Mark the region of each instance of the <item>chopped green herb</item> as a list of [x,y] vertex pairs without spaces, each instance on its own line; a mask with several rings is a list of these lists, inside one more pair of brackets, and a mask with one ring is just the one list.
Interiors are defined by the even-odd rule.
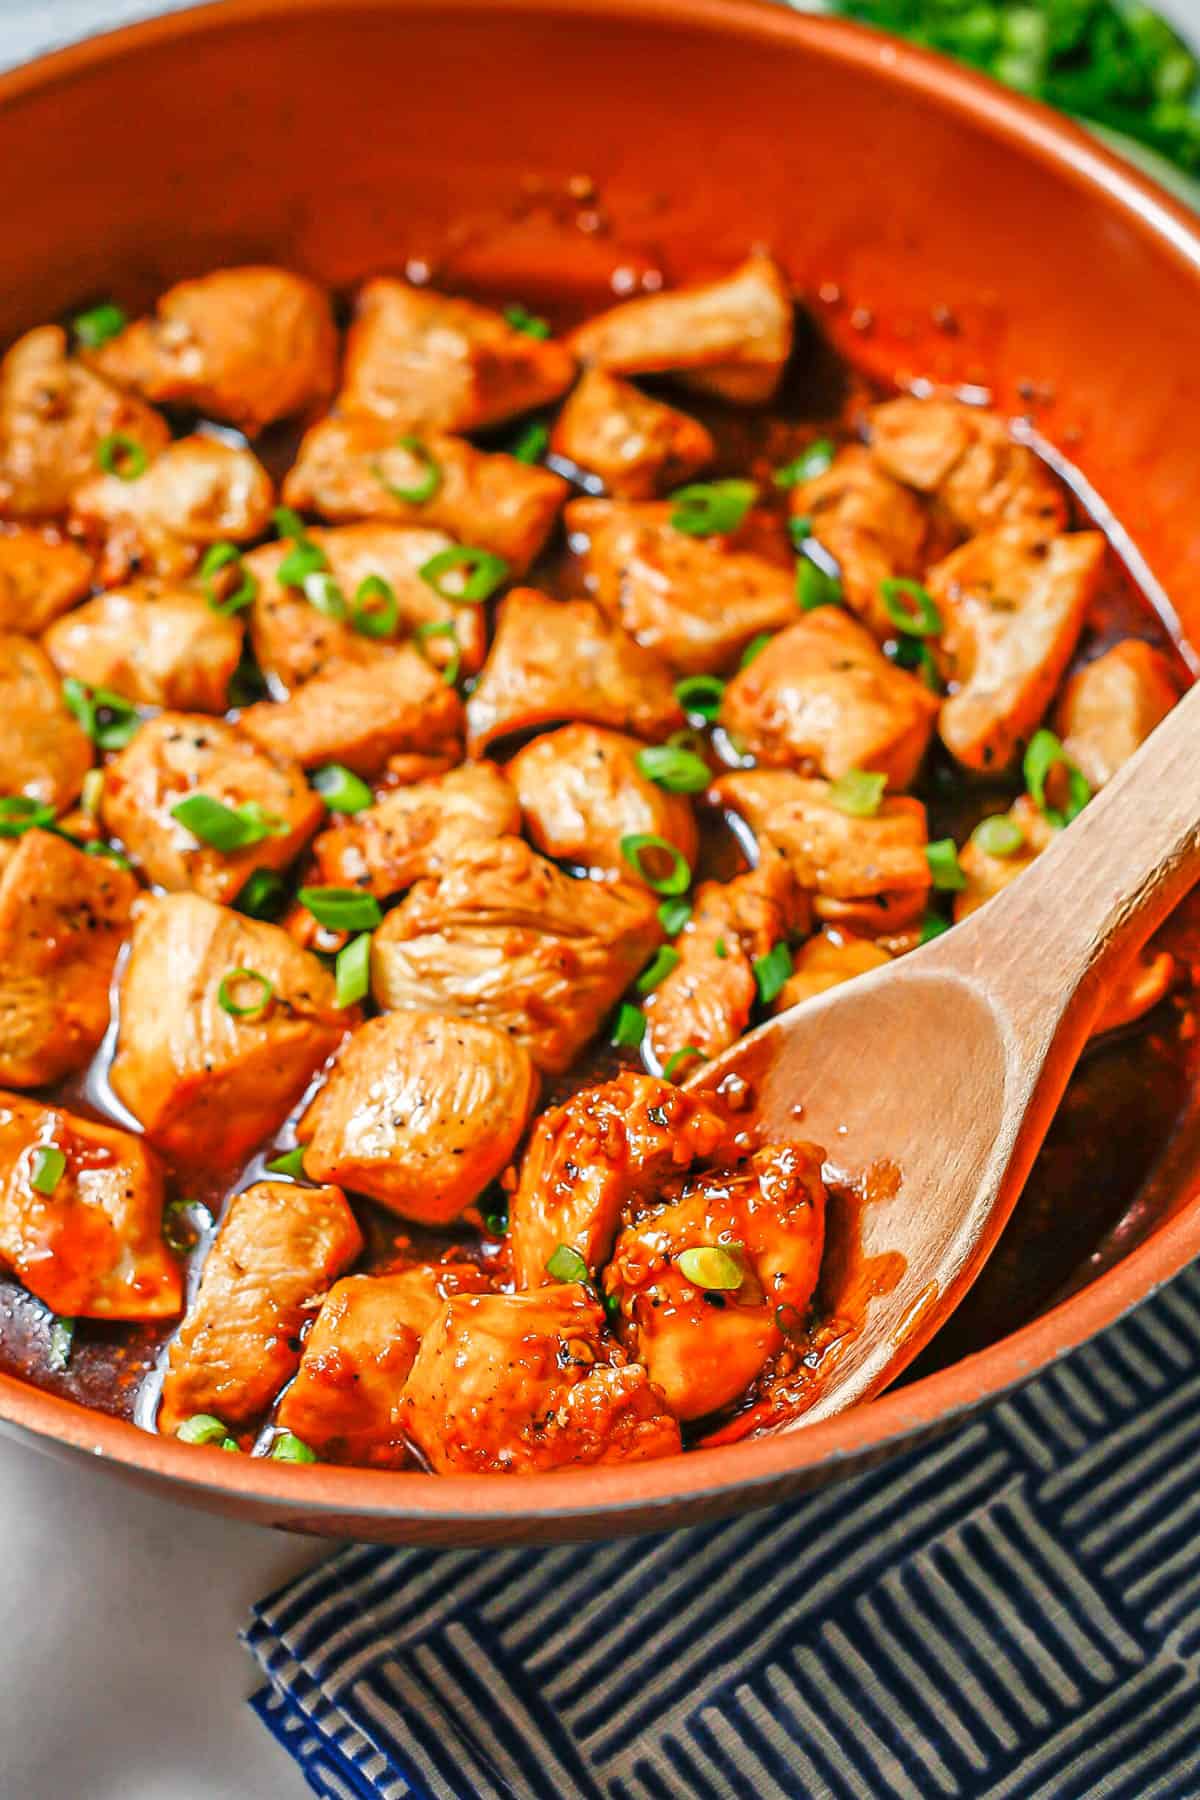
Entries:
[[509,1227],[509,1211],[506,1197],[499,1195],[491,1205],[481,1209],[480,1215],[484,1227],[490,1235],[498,1239],[502,1238],[507,1234]]
[[788,489],[813,479],[826,472],[834,461],[835,447],[833,441],[826,437],[815,440],[810,444],[791,461],[775,471],[773,477],[774,485]]
[[288,538],[298,541],[306,540],[307,526],[298,513],[289,507],[281,506],[273,509],[272,518],[277,534],[281,538]]
[[[307,601],[317,612],[339,623],[346,620],[348,612],[346,597],[332,574],[327,569],[316,569],[306,574],[301,584]],[[297,557],[300,552],[293,552]]]
[[[509,567],[505,559],[483,548],[463,544],[451,547],[437,553],[420,566],[417,573],[440,597],[456,604],[477,604],[487,600],[507,579]],[[448,576],[460,577],[455,584],[447,585]]]
[[884,774],[856,769],[848,771],[831,783],[828,794],[829,803],[849,816],[866,818],[877,816],[883,801],[888,780]]
[[443,478],[441,468],[421,439],[411,435],[403,435],[397,439],[394,448],[407,452],[417,463],[421,472],[414,484],[403,486],[392,481],[384,474],[380,458],[371,464],[371,472],[383,488],[394,498],[404,504],[421,505],[433,498],[441,488]]
[[53,1194],[66,1169],[66,1158],[62,1149],[52,1145],[38,1146],[33,1158],[30,1176],[30,1185],[45,1197]]
[[564,1244],[559,1244],[547,1260],[545,1266],[546,1271],[557,1281],[567,1283],[589,1283],[589,1270],[585,1260],[578,1250]]
[[69,1366],[73,1347],[76,1325],[74,1317],[56,1316],[51,1327],[47,1356],[47,1366],[51,1371],[59,1373],[65,1372]]
[[752,966],[758,990],[759,999],[764,1005],[769,1004],[776,998],[793,972],[793,960],[791,950],[785,942],[779,940],[767,954],[754,960]]
[[902,633],[896,640],[885,643],[884,654],[899,667],[919,675],[924,684],[936,695],[942,692],[941,676],[936,659],[928,642],[922,638]]
[[[654,834],[627,834],[620,841],[620,850],[626,861],[641,880],[655,891],[664,896],[679,896],[686,892],[691,882],[691,869],[686,859],[678,849],[663,838]],[[660,864],[665,860],[670,866],[654,875],[646,866],[647,857]]]
[[514,459],[528,465],[533,465],[540,462],[549,445],[550,435],[548,427],[543,422],[533,422],[523,428],[511,445],[508,452]]
[[740,1247],[735,1245],[703,1245],[686,1248],[677,1256],[676,1263],[685,1278],[706,1291],[735,1292],[744,1284],[745,1272],[740,1253]]
[[320,547],[305,536],[293,538],[290,547],[281,560],[275,572],[275,578],[280,585],[306,589],[306,584],[313,575],[328,571],[329,565],[325,553]]
[[[1052,826],[1060,828],[1071,822],[1083,809],[1091,798],[1092,790],[1081,770],[1070,760],[1057,736],[1047,728],[1036,731],[1025,753],[1023,770],[1028,792],[1043,815]],[[1047,783],[1056,772],[1061,772],[1060,779],[1066,783],[1065,801],[1062,806],[1052,805],[1047,796]]]
[[709,1060],[697,1046],[689,1044],[671,1055],[664,1066],[662,1072],[663,1078],[668,1081],[672,1080],[680,1068],[688,1061],[695,1059],[705,1061]]
[[714,948],[714,952],[717,958],[722,960],[727,959],[728,953],[726,942],[724,938],[720,937],[715,941]]
[[187,796],[171,808],[171,816],[201,841],[226,854],[257,844],[270,836],[286,836],[289,829],[286,820],[266,812],[257,802],[246,801],[233,808],[203,793],[196,793]]
[[117,750],[127,746],[140,728],[141,720],[135,706],[121,696],[103,688],[92,690],[74,677],[67,677],[62,684],[64,701],[90,739],[102,750]]
[[127,433],[115,432],[104,436],[96,446],[96,460],[99,467],[106,473],[128,482],[138,479],[147,469],[149,459],[143,446],[134,438]]
[[693,675],[683,679],[676,684],[674,690],[675,697],[686,712],[710,723],[717,718],[725,690],[725,682],[715,675]]
[[[250,968],[239,967],[229,971],[222,979],[218,987],[217,997],[220,1008],[233,1017],[256,1020],[264,1015],[270,1007],[275,995],[274,985],[266,976]],[[242,998],[237,997],[240,991]]]
[[307,1443],[289,1431],[282,1431],[274,1438],[269,1459],[282,1462],[300,1464],[312,1464],[318,1461],[316,1454]]
[[739,661],[739,669],[745,669],[768,647],[775,633],[764,631],[753,637],[743,651]]
[[963,890],[967,886],[966,876],[959,862],[957,847],[952,837],[929,842],[926,847],[926,858],[933,886],[937,890],[950,892]]
[[824,606],[841,604],[843,596],[842,582],[806,555],[801,557],[797,565],[796,580],[797,601],[802,611],[809,612]]
[[213,1446],[223,1449],[238,1449],[236,1441],[231,1437],[225,1424],[213,1414],[199,1413],[183,1421],[176,1429],[176,1437],[187,1444]]
[[270,920],[276,917],[281,907],[286,891],[285,883],[280,875],[273,870],[259,869],[251,873],[235,898],[234,909],[247,917]]
[[1018,823],[1008,815],[998,814],[983,819],[975,828],[971,840],[984,854],[1001,859],[1011,858],[1019,853],[1025,846],[1025,835]]
[[503,315],[507,323],[516,331],[537,339],[544,340],[552,336],[549,324],[542,318],[529,312],[522,304],[515,303],[505,307]]
[[634,1049],[640,1047],[644,1037],[647,1025],[646,1017],[640,1008],[628,1002],[623,1002],[619,1008],[611,1040],[614,1047]]
[[101,841],[93,841],[84,846],[85,854],[106,860],[127,871],[132,871],[132,864],[128,858],[111,844]]
[[669,519],[672,528],[688,535],[701,536],[731,533],[737,530],[757,497],[756,483],[741,479],[728,479],[708,483],[694,484],[678,489],[669,496],[673,509]]
[[200,1201],[185,1198],[170,1200],[163,1209],[163,1237],[170,1249],[181,1256],[194,1248],[202,1232],[212,1227],[214,1220],[210,1209]]
[[351,939],[338,953],[335,962],[335,999],[338,1007],[345,1008],[356,1004],[368,994],[370,986],[371,933],[366,931]]
[[304,1156],[304,1146],[297,1147],[269,1161],[265,1165],[267,1172],[297,1179],[303,1178],[304,1174],[303,1160]]
[[73,324],[74,335],[80,345],[88,349],[95,349],[119,334],[126,327],[127,317],[122,308],[111,302],[104,302],[75,317]]
[[[246,609],[257,596],[258,584],[254,574],[244,566],[241,553],[235,544],[225,541],[210,546],[200,564],[199,573],[211,609],[226,616],[232,616]],[[241,578],[237,586],[224,596],[217,594],[213,578],[223,570],[234,565],[238,567]]]
[[940,611],[926,589],[917,581],[905,578],[888,578],[881,583],[880,592],[886,612],[891,620],[904,635],[922,638],[939,636],[943,629],[943,621]]
[[33,828],[44,828],[53,824],[55,817],[54,807],[26,795],[2,795],[0,799],[0,839],[16,838]]
[[360,889],[331,886],[301,887],[297,896],[299,901],[321,925],[333,930],[370,932],[382,922],[382,913],[377,899],[371,894]]
[[363,580],[356,591],[351,618],[353,629],[362,635],[377,639],[389,638],[395,633],[399,620],[399,605],[394,591],[390,584],[378,575],[370,575]]
[[635,760],[639,772],[656,785],[669,792],[690,794],[701,792],[708,786],[711,776],[707,763],[693,750],[674,744],[647,746],[636,753]]
[[334,763],[322,766],[314,771],[311,784],[322,797],[329,810],[350,815],[366,809],[372,805],[373,797],[370,787],[356,774],[342,765]]
[[798,552],[803,551],[804,546],[813,538],[813,521],[811,515],[793,515],[788,522],[788,530],[790,539],[793,546]]
[[919,941],[924,944],[945,933],[949,928],[949,922],[940,915],[933,912],[927,912],[921,921]]
[[453,687],[457,681],[461,670],[462,659],[456,624],[451,620],[439,621],[429,621],[418,624],[413,634],[415,643],[426,659],[432,662],[425,647],[427,640],[436,637],[446,637],[452,641],[454,648],[452,655],[441,667],[442,678],[446,685]]
[[636,991],[641,994],[648,994],[662,982],[680,962],[680,953],[671,946],[662,946],[657,951],[654,957],[638,978],[636,984]]
[[670,898],[663,901],[658,908],[658,918],[664,932],[670,937],[675,937],[681,932],[691,916],[692,908],[688,900],[681,898]]

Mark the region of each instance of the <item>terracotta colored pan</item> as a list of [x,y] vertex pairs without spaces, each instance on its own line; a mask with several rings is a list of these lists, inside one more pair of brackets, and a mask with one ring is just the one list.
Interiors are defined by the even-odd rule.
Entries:
[[[883,376],[983,383],[1012,411],[1029,407],[1112,508],[1200,643],[1200,233],[1185,211],[1066,124],[964,72],[856,29],[747,0],[236,0],[98,39],[0,79],[0,166],[6,173],[0,241],[0,334],[3,338],[118,283],[122,298],[145,298],[178,276],[249,257],[288,262],[337,283],[414,259],[536,303],[558,286],[564,263],[594,295],[618,268],[662,267],[670,278],[731,264],[756,239],[771,244],[853,354]],[[654,1529],[767,1503],[846,1475],[947,1426],[1105,1326],[1200,1252],[1200,1208],[1186,1179],[1151,1233],[1102,1277],[1013,1336],[841,1419],[794,1433],[655,1463],[520,1480],[389,1475],[202,1454],[8,1380],[0,1381],[0,1417],[46,1448],[99,1456],[128,1477],[207,1507],[302,1530],[406,1541],[509,1542]]]

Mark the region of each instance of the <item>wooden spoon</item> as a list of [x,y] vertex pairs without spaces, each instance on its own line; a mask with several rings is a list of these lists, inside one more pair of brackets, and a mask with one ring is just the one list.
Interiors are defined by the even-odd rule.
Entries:
[[748,1113],[764,1142],[801,1136],[825,1147],[828,1167],[860,1184],[867,1197],[862,1216],[862,1254],[869,1258],[892,1254],[897,1284],[870,1300],[862,1329],[841,1344],[803,1421],[824,1417],[872,1396],[894,1379],[947,1319],[977,1277],[1010,1214],[1113,978],[1200,875],[1200,684],[1183,699],[1115,778],[1013,884],[949,932],[893,964],[855,979],[778,1016],[699,1071],[687,1086],[707,1090],[736,1075],[751,1087]]

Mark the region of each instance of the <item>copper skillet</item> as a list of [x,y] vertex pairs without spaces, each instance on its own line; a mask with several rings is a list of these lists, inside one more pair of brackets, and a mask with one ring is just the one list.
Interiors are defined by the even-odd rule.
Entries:
[[[836,341],[881,378],[986,384],[1001,409],[1034,414],[1132,534],[1126,553],[1150,590],[1174,594],[1184,630],[1200,642],[1200,508],[1200,230],[1181,207],[1066,124],[965,72],[862,31],[752,0],[233,0],[96,39],[0,78],[0,166],[8,170],[0,245],[0,332],[4,339],[106,287],[118,268],[149,296],[178,276],[253,256],[294,264],[338,284],[413,257],[447,263],[457,278],[539,298],[573,269],[590,286],[620,263],[663,262],[674,279],[733,262],[756,239],[772,244]],[[204,1507],[299,1530],[393,1541],[517,1543],[658,1529],[765,1504],[841,1478],[948,1427],[1115,1319],[1200,1252],[1199,1172],[1188,1171],[1124,1260],[1031,1325],[948,1369],[811,1428],[656,1463],[518,1480],[377,1473],[204,1455],[6,1378],[0,1380],[0,1424],[61,1455],[94,1454],[124,1477]],[[600,208],[570,195],[581,172],[596,182]]]

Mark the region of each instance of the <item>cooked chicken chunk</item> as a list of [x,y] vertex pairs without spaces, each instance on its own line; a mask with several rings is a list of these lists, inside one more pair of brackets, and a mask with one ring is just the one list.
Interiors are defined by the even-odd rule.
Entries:
[[89,591],[92,579],[92,559],[80,546],[59,535],[54,528],[9,526],[0,528],[0,631],[36,635]]
[[942,647],[952,672],[955,687],[942,706],[939,729],[943,741],[960,763],[977,770],[999,770],[1008,766],[1038,725],[1071,658],[1102,573],[1106,543],[1100,532],[1081,532],[1043,541],[1002,533],[979,536],[966,543],[929,571],[926,585],[944,620]]
[[1180,693],[1171,663],[1162,653],[1139,639],[1126,639],[1081,669],[1065,686],[1057,708],[1056,725],[1068,756],[1080,768],[1094,790],[1102,787],[1135,752],[1176,703]]
[[167,445],[170,435],[165,420],[138,399],[124,395],[67,354],[67,336],[59,326],[47,325],[30,332],[15,343],[0,364],[0,516],[12,518],[49,518],[65,513],[76,489],[96,474],[100,450],[107,442],[136,447],[151,457]]
[[367,412],[409,429],[475,431],[558,399],[575,378],[575,359],[562,344],[517,330],[499,312],[384,276],[364,284],[347,339],[340,408],[345,413]]
[[934,499],[936,513],[947,528],[962,537],[1010,526],[1046,538],[1066,526],[1066,506],[1059,483],[1031,449],[1014,441],[1005,422],[994,413],[950,399],[901,397],[876,406],[870,417],[871,448],[878,464],[889,476]]
[[229,704],[229,684],[240,659],[243,631],[241,621],[214,609],[200,590],[183,584],[144,579],[101,594],[54,623],[44,637],[45,648],[62,677],[71,676],[93,688],[104,688],[138,704],[196,712],[223,712]]
[[153,402],[189,407],[206,416],[226,420],[253,436],[272,421],[299,413],[329,398],[337,375],[337,335],[328,298],[313,282],[287,270],[263,265],[222,269],[172,286],[158,299],[154,316],[135,321],[90,356],[91,365],[120,387],[134,389]]
[[436,878],[419,882],[374,935],[372,961],[374,996],[385,1007],[471,1018],[508,1032],[545,1072],[562,1073],[599,1028],[602,1019],[662,939],[653,894],[631,884],[604,884],[570,878],[514,837],[463,847]]
[[259,585],[249,616],[254,655],[263,671],[290,689],[314,677],[332,660],[371,660],[377,657],[380,639],[355,629],[353,621],[360,586],[372,578],[384,580],[396,601],[396,628],[384,635],[389,639],[408,637],[421,626],[454,627],[453,636],[440,629],[421,643],[426,658],[441,669],[457,656],[463,672],[474,673],[481,665],[486,647],[486,624],[482,608],[445,600],[420,576],[420,569],[435,556],[453,547],[453,540],[442,532],[369,523],[310,532],[308,540],[322,552],[347,610],[342,620],[311,604],[303,588],[285,586],[276,579],[279,566],[294,547],[288,541],[265,545],[248,554],[245,565]]
[[583,362],[623,374],[671,372],[690,385],[748,405],[767,401],[777,386],[791,349],[793,321],[791,296],[782,274],[770,257],[758,253],[729,274],[713,282],[631,299],[582,324],[567,342]]
[[579,500],[566,507],[567,528],[588,537],[584,566],[590,587],[602,608],[640,644],[656,652],[681,674],[712,673],[727,669],[759,633],[778,630],[796,620],[797,606],[793,571],[753,552],[730,548],[728,538],[698,537],[673,529],[671,502],[637,505],[599,500]]
[[263,533],[270,521],[274,490],[268,474],[251,452],[197,434],[173,442],[139,474],[99,473],[77,487],[71,499],[71,524],[86,537],[101,543],[101,576],[106,583],[119,582],[134,570],[178,578],[190,572],[207,546],[219,541],[245,542]]
[[775,1003],[774,1010],[778,1013],[877,968],[885,966],[893,960],[888,952],[869,940],[826,930],[809,939],[795,954],[793,975],[786,982]]
[[65,705],[54,668],[39,644],[18,635],[0,635],[0,793],[27,796],[62,812],[76,799],[93,758],[92,744]]
[[183,1304],[181,1270],[161,1239],[163,1180],[159,1162],[137,1136],[32,1100],[0,1093],[0,1262],[60,1317],[157,1321],[177,1315]]
[[461,1295],[451,1298],[423,1337],[404,1392],[401,1414],[404,1428],[438,1473],[528,1473],[575,1465],[644,1460],[680,1450],[678,1428],[640,1366],[622,1364],[619,1353],[603,1333],[604,1311],[576,1284],[514,1295]]
[[528,834],[544,855],[608,876],[641,879],[640,871],[631,865],[621,849],[622,840],[631,835],[654,835],[676,848],[690,868],[698,856],[698,831],[688,796],[669,792],[649,779],[638,768],[639,741],[620,733],[578,723],[537,737],[516,754],[506,772],[518,795]]
[[509,1239],[514,1276],[518,1289],[538,1288],[554,1280],[546,1266],[560,1245],[579,1253],[593,1277],[608,1258],[623,1208],[653,1196],[665,1181],[713,1155],[728,1137],[725,1120],[707,1101],[684,1093],[670,1084],[630,1070],[601,1085],[575,1094],[564,1104],[540,1115],[521,1166],[520,1183],[511,1203]]
[[47,1084],[84,1065],[96,1050],[109,1023],[109,987],[116,956],[126,933],[137,886],[131,874],[105,858],[86,855],[58,835],[34,829],[24,833],[0,868],[0,1085],[23,1087]]
[[191,1163],[231,1168],[281,1123],[352,1022],[336,1005],[333,977],[317,958],[298,947],[282,928],[242,916],[192,893],[145,898],[139,905],[130,956],[121,980],[119,1032],[110,1075],[113,1090],[158,1146]]
[[506,735],[572,719],[629,732],[651,740],[663,738],[686,722],[667,669],[654,654],[638,644],[588,600],[559,601],[531,588],[514,589],[500,608],[494,642],[482,675],[466,709],[471,753],[479,755],[492,743]]
[[235,1196],[204,1264],[198,1290],[170,1352],[158,1423],[160,1431],[171,1432],[196,1413],[212,1413],[234,1428],[244,1427],[267,1410],[281,1386],[297,1370],[302,1326],[316,1313],[325,1290],[362,1249],[362,1236],[342,1193],[335,1187],[309,1188],[286,1182],[261,1181]]
[[559,413],[550,438],[550,451],[599,479],[608,493],[623,500],[647,500],[682,483],[712,460],[716,449],[710,432],[691,416],[646,395],[635,386],[594,367],[586,372]]
[[887,662],[869,633],[839,608],[830,606],[811,612],[772,640],[727,686],[721,708],[721,724],[762,763],[794,767],[835,779],[856,768],[885,774],[892,789],[903,789],[913,780],[925,754],[939,702],[923,683]]
[[335,523],[374,519],[446,531],[459,540],[503,557],[514,577],[523,574],[548,539],[569,488],[561,476],[503,454],[481,451],[460,438],[429,434],[415,450],[392,422],[359,415],[325,419],[307,433],[282,489],[285,503]]
[[621,1337],[680,1420],[710,1415],[738,1399],[784,1342],[779,1319],[801,1321],[815,1287],[823,1248],[825,1196],[821,1178],[822,1152],[809,1143],[764,1148],[739,1167],[690,1176],[668,1194],[666,1205],[621,1233],[604,1279],[605,1290],[620,1301]]
[[461,845],[519,834],[521,813],[515,790],[492,763],[479,763],[387,792],[374,805],[331,826],[316,839],[313,848],[322,881],[330,885],[361,887],[382,899],[394,895],[425,876],[437,874]]
[[382,650],[369,662],[332,661],[283,703],[260,702],[243,711],[240,722],[244,732],[259,745],[280,756],[292,756],[306,769],[335,761],[363,775],[377,775],[391,755],[461,743],[463,708],[459,697],[416,649],[408,645]]
[[[222,720],[171,712],[149,721],[106,768],[101,808],[102,821],[151,881],[169,890],[192,889],[212,900],[232,902],[254,869],[283,869],[294,860],[324,818],[323,802],[306,784],[299,766],[283,756],[272,757],[238,729]],[[262,835],[238,848],[223,850],[208,844],[172,813],[180,803],[198,794],[218,803]]]
[[888,579],[917,577],[921,572],[931,529],[925,509],[912,493],[882,470],[869,450],[859,445],[842,448],[826,471],[791,490],[790,506],[793,516],[810,518],[813,536],[839,564],[844,601],[878,639],[894,635],[895,628],[884,603],[881,584]]
[[405,1010],[367,1021],[343,1046],[330,1073],[296,1129],[305,1149],[304,1168],[311,1180],[334,1180],[352,1191],[367,1194],[401,1216],[425,1224],[444,1224],[461,1214],[508,1165],[537,1097],[538,1077],[525,1047],[489,1024]]

